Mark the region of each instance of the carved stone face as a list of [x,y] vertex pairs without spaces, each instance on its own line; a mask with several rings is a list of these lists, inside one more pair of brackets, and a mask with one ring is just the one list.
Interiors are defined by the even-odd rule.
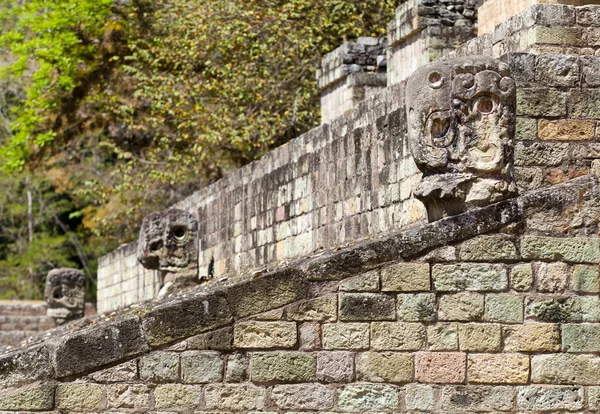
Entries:
[[454,214],[472,205],[480,205],[499,200],[515,192],[512,175],[512,140],[514,133],[516,98],[516,87],[506,64],[487,57],[476,56],[436,62],[420,68],[409,78],[406,88],[406,99],[409,143],[415,162],[425,176],[415,194],[429,207],[430,219],[437,219],[449,214]]
[[178,273],[197,270],[198,256],[198,224],[196,219],[190,214],[182,210],[173,209],[151,213],[144,218],[140,232],[137,249],[138,261],[147,269],[159,270],[165,273]]
[[67,268],[58,268],[50,271],[47,276],[44,295],[45,301],[49,304],[47,315],[54,318],[57,324],[60,325],[72,320],[83,317],[85,305],[85,276],[83,272],[77,269]]

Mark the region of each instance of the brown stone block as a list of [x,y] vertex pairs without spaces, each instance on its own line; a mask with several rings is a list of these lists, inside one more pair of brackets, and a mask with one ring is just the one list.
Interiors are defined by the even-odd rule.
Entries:
[[529,374],[529,356],[518,354],[471,354],[468,358],[468,375],[469,383],[500,384],[524,384],[528,382]]
[[573,141],[590,140],[594,139],[595,129],[595,121],[577,120],[550,120],[540,119],[538,122],[538,135],[540,139],[545,140]]
[[466,353],[442,352],[418,352],[415,358],[415,372],[416,380],[420,382],[427,383],[461,384],[465,382],[466,376]]

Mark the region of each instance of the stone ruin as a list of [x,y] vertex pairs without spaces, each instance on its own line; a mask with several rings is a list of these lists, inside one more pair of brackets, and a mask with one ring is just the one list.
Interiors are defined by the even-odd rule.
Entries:
[[[475,38],[474,1],[403,1],[390,28],[386,60],[387,84],[382,84],[382,41],[362,39],[357,47],[344,46],[325,59],[321,78],[325,123],[166,210],[145,218],[139,240],[99,259],[98,304],[101,316],[71,322],[0,355],[0,410],[13,412],[110,413],[431,413],[588,413],[600,411],[600,186],[600,3],[587,1],[483,1],[478,12],[489,17]],[[344,55],[357,50],[361,52],[345,60]]]
[[56,325],[62,325],[66,323],[83,317],[85,309],[85,275],[81,270],[70,268],[60,268],[51,270],[47,275],[44,295],[44,299],[48,305],[47,315],[55,320]]

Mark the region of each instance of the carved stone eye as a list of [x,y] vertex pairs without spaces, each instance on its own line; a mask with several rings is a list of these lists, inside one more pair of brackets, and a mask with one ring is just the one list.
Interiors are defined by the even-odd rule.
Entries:
[[482,114],[489,114],[493,112],[495,108],[495,104],[494,100],[488,97],[483,97],[477,101],[476,106],[477,111]]
[[443,84],[443,79],[442,75],[438,72],[432,72],[429,76],[428,80],[432,88],[436,89],[440,88]]
[[187,235],[187,231],[186,227],[182,226],[175,226],[172,231],[172,234],[174,238],[178,241],[180,241],[185,240],[185,239]]

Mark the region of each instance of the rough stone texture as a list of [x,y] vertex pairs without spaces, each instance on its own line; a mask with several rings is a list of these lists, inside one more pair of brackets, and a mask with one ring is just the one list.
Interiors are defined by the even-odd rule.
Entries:
[[429,264],[417,263],[401,263],[396,265],[385,267],[381,273],[381,285],[382,291],[396,291],[400,292],[415,291],[429,291],[431,286],[430,279],[430,271]]
[[296,352],[275,352],[271,353],[256,353],[252,354],[250,367],[252,374],[252,382],[269,382],[273,381],[296,382],[308,382],[314,380],[316,368],[316,356],[310,353]]
[[290,306],[286,308],[287,319],[291,321],[315,321],[326,322],[335,321],[337,318],[337,296],[333,295],[314,299]]
[[510,278],[511,286],[514,290],[521,291],[526,291],[530,290],[533,284],[533,272],[531,264],[527,263],[528,264],[520,264],[516,265],[511,269]]
[[371,324],[371,348],[375,350],[384,350],[413,351],[423,349],[425,342],[426,330],[423,325],[416,323],[375,322]]
[[589,266],[579,265],[574,267],[571,280],[572,284],[572,289],[577,292],[588,293],[596,293],[600,292],[600,276],[598,266]]
[[408,322],[428,322],[435,321],[437,317],[436,312],[436,296],[432,293],[423,293],[419,294],[399,294],[397,298],[398,306],[398,320]]
[[139,375],[142,380],[158,383],[167,382],[175,382],[179,380],[180,362],[180,356],[178,353],[158,351],[147,356],[140,358],[139,365]]
[[106,388],[107,398],[107,404],[108,408],[117,409],[125,409],[148,410],[150,409],[150,390],[148,386],[140,384],[115,384]]
[[524,311],[523,298],[512,294],[487,294],[485,300],[485,311],[484,318],[486,321],[507,323],[523,323]]
[[432,272],[433,283],[436,290],[441,292],[468,291],[500,291],[506,289],[508,285],[508,278],[506,269],[502,265],[490,264],[477,264],[464,263],[456,265],[433,265]]
[[334,324],[324,324],[322,328],[323,338],[323,345],[324,349],[369,349],[369,323],[336,323]]
[[549,384],[563,384],[568,385],[572,384],[591,385],[596,385],[600,384],[600,360],[597,356],[585,355],[561,354],[550,354],[548,355],[537,355],[533,356],[531,361],[532,381],[536,383]]
[[343,321],[351,321],[392,320],[396,319],[396,303],[394,297],[390,295],[375,293],[341,293],[339,299],[339,318]]
[[277,406],[282,409],[303,410],[322,410],[332,408],[334,403],[335,391],[332,389],[320,384],[302,384],[300,385],[276,385],[271,394],[272,399]]
[[245,354],[239,353],[235,353],[227,357],[227,361],[225,373],[225,382],[240,382],[244,381],[248,379],[248,374],[249,362],[248,358]]
[[481,261],[486,262],[500,260],[513,260],[517,259],[518,255],[516,247],[513,241],[504,237],[498,236],[482,236],[463,242],[459,247],[459,256],[460,260],[471,261]]
[[181,382],[193,384],[198,383],[220,382],[223,378],[223,360],[221,354],[214,352],[188,351],[181,354]]
[[565,352],[600,352],[600,324],[564,324],[561,329],[562,333],[562,347]]
[[470,383],[499,384],[526,384],[529,379],[529,357],[525,355],[504,353],[502,354],[470,354],[467,361],[468,366],[467,370]]
[[338,391],[338,407],[345,411],[356,411],[389,410],[397,408],[399,402],[397,389],[389,385],[347,385]]
[[537,411],[564,410],[579,410],[583,408],[583,403],[584,397],[583,392],[583,388],[577,387],[559,387],[553,388],[529,386],[530,387],[519,387],[517,397],[517,408],[522,410]]
[[450,294],[439,297],[439,310],[438,316],[440,320],[447,321],[471,321],[480,320],[484,313],[484,296],[476,293],[465,293]]
[[212,384],[205,387],[204,391],[205,397],[205,404],[208,409],[216,410],[246,411],[249,410],[261,410],[265,407],[266,391],[264,388],[258,387],[251,384]]
[[558,238],[535,236],[525,236],[522,240],[521,249],[521,253],[524,259],[561,260],[569,262],[590,263],[598,263],[600,260],[600,243],[598,239],[584,238]]
[[458,324],[454,323],[443,323],[427,327],[427,345],[429,350],[434,351],[453,351],[458,350]]
[[515,392],[514,387],[503,386],[447,386],[442,389],[442,410],[463,412],[510,411],[514,404]]
[[442,352],[422,352],[415,355],[415,376],[417,381],[425,383],[455,384],[460,383],[464,383],[466,378],[466,354],[462,353]]
[[413,355],[394,352],[365,352],[357,355],[356,362],[357,379],[360,381],[397,383],[407,383],[413,381]]
[[299,346],[300,350],[307,351],[319,350],[322,346],[321,333],[321,326],[317,323],[306,322],[299,325],[298,329],[299,335]]
[[380,282],[380,276],[378,271],[371,271],[345,280],[340,283],[339,287],[340,291],[355,292],[375,292],[379,290]]
[[61,325],[73,320],[83,317],[85,308],[85,275],[83,271],[76,269],[68,268],[52,269],[46,277],[46,283],[44,293],[44,299],[48,304],[47,315],[55,320],[57,325]]
[[199,403],[201,396],[201,390],[199,387],[191,385],[171,384],[166,384],[164,385],[158,385],[154,391],[155,403],[155,407],[158,409],[165,409],[189,406],[191,406]]
[[234,346],[241,348],[291,348],[296,346],[297,342],[297,330],[296,323],[292,322],[256,322],[250,321],[248,322],[240,322],[235,325],[234,330]]
[[466,324],[459,326],[459,342],[461,351],[480,352],[495,352],[500,350],[502,341],[501,334],[501,328],[499,325],[483,324]]
[[351,382],[354,378],[354,354],[347,352],[321,352],[317,354],[317,380],[328,383],[331,382],[335,383],[346,382]]
[[57,386],[55,400],[56,407],[60,410],[83,411],[97,410],[104,408],[102,399],[103,391],[101,386],[92,384],[79,384],[72,383],[68,384],[61,384]]
[[567,264],[560,262],[555,263],[539,263],[537,269],[536,275],[537,285],[537,289],[539,292],[562,293],[568,288],[569,278],[571,271]]
[[538,323],[519,326],[503,327],[503,334],[504,350],[510,352],[555,352],[560,350],[560,334],[558,325],[550,324],[536,324]]
[[38,411],[39,410],[52,410],[54,407],[54,387],[50,385],[33,384],[33,385],[21,388],[16,390],[0,391],[0,410],[9,410],[13,411],[26,410]]
[[435,391],[431,386],[419,384],[407,384],[405,387],[405,405],[408,410],[427,411],[433,411],[435,407]]

